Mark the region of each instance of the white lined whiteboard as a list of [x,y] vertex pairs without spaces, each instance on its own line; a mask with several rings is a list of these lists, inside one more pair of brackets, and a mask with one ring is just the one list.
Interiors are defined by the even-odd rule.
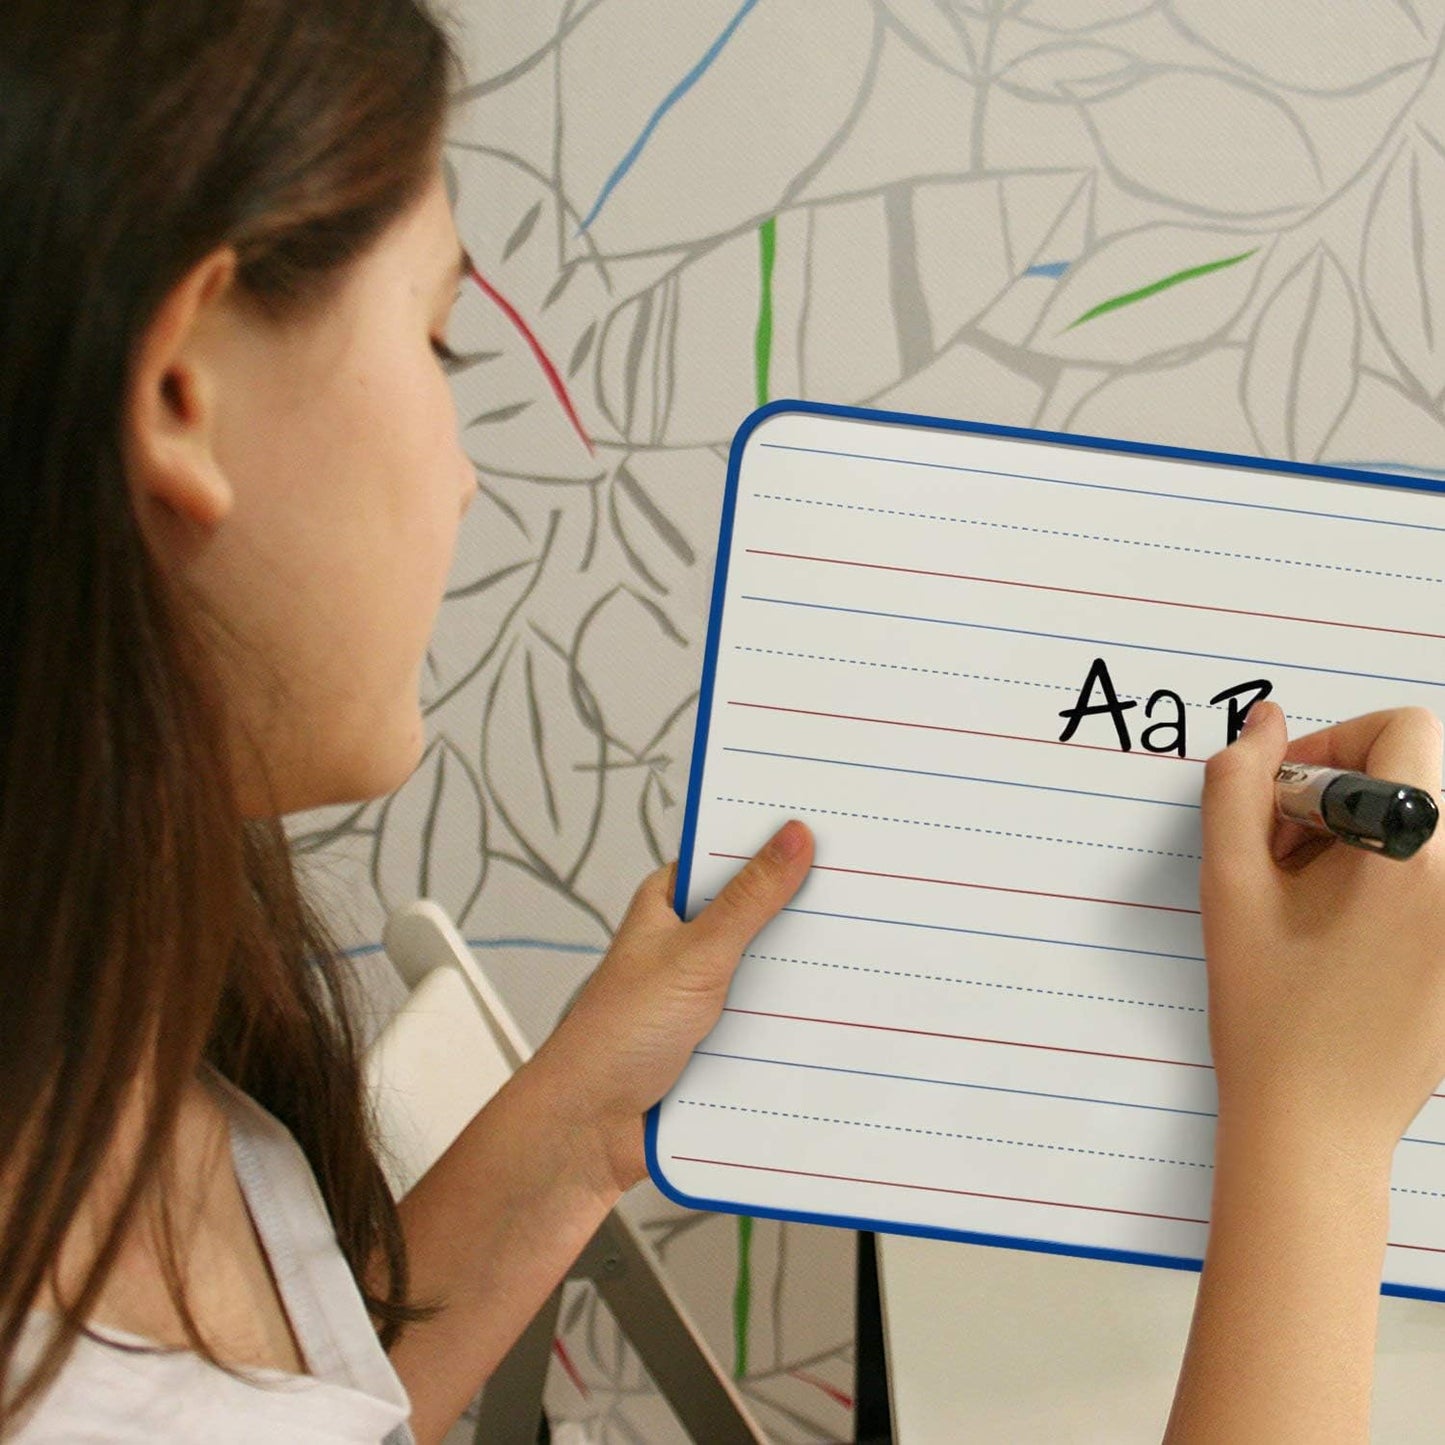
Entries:
[[[689,917],[787,815],[806,818],[818,837],[816,869],[792,905],[744,957],[724,1016],[652,1120],[649,1151],[659,1184],[688,1203],[1180,1261],[1201,1259],[1209,1207],[1215,1103],[1197,898],[1201,761],[1225,743],[1228,689],[1268,681],[1297,732],[1382,706],[1445,706],[1445,610],[1445,501],[1423,491],[915,424],[801,405],[766,413],[740,436],[729,497],[731,532],[703,699],[705,746],[695,773],[683,863]],[[1445,1290],[1445,1098],[1424,1110],[1397,1154],[1387,1281],[1410,1290]],[[1059,740],[1086,680],[1101,660],[1117,693],[1128,753],[1108,712],[1082,718],[1067,743]]]

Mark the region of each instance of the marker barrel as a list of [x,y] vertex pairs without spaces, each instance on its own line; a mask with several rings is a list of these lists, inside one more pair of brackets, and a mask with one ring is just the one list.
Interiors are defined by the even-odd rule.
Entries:
[[1433,835],[1438,819],[1438,807],[1429,793],[1415,787],[1374,778],[1361,773],[1304,764],[1285,763],[1276,776],[1277,811],[1285,819],[1328,832],[1351,845],[1403,860],[1412,856]]

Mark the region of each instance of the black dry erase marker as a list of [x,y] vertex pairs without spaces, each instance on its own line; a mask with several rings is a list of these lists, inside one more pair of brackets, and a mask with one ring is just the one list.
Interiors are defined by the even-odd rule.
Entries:
[[1377,779],[1361,773],[1299,763],[1285,763],[1276,775],[1277,810],[1284,819],[1327,832],[1347,843],[1397,859],[1408,859],[1432,837],[1440,813],[1430,793],[1415,787]]

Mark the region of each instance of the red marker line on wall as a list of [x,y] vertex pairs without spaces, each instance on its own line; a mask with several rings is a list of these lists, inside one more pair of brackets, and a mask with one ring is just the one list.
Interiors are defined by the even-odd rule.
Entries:
[[572,426],[590,455],[595,455],[595,445],[583,425],[562,376],[535,334],[518,311],[505,296],[483,276],[474,263],[469,263],[469,276],[490,300],[495,304],[526,342]]

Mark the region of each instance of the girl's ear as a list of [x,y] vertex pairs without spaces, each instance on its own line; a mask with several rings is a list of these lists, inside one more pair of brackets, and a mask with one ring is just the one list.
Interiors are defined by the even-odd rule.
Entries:
[[168,538],[193,542],[211,533],[228,516],[233,503],[232,488],[215,455],[219,349],[215,344],[219,313],[234,284],[238,260],[233,250],[223,247],[204,258],[170,291],[142,336],[133,357],[124,418],[124,445],[133,503],[147,533],[158,546]]

